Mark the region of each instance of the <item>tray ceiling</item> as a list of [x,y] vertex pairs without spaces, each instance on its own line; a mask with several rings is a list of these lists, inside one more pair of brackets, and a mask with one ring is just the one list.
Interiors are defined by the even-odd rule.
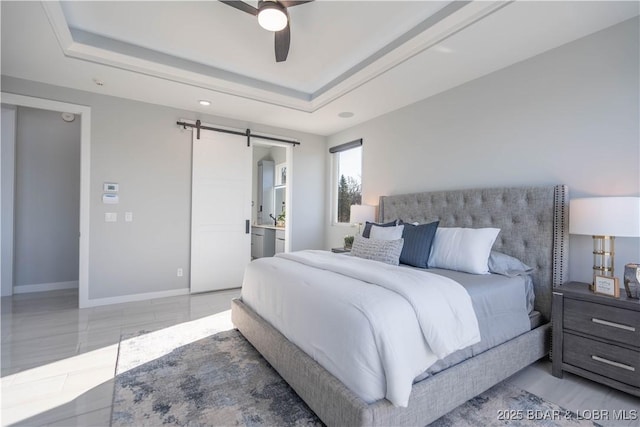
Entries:
[[[638,15],[638,2],[521,2],[480,1],[468,2],[411,1],[317,1],[290,9],[292,46],[286,62],[275,63],[273,48],[273,34],[260,28],[254,18],[216,1],[30,2],[2,1],[2,74],[228,117],[326,135],[396,109]],[[213,106],[205,108],[197,105],[197,99],[211,99]],[[339,112],[354,112],[349,120],[338,116]],[[105,83],[96,87],[95,79]]]

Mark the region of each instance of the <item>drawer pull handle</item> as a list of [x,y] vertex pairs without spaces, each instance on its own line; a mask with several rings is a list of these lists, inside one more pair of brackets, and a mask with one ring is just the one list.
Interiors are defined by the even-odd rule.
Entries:
[[591,358],[596,361],[600,362],[613,366],[628,370],[634,372],[635,372],[635,368],[631,366],[617,362],[606,359],[598,356],[592,355]]
[[591,318],[592,322],[599,324],[613,327],[633,332],[637,331],[636,330],[636,328],[631,326],[626,325],[608,321],[599,319],[597,318]]

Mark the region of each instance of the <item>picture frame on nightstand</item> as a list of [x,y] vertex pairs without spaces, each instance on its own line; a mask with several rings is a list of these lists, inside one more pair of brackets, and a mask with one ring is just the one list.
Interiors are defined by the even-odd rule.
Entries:
[[616,298],[620,297],[619,283],[618,278],[613,277],[601,276],[596,275],[594,279],[594,287],[593,291],[594,293],[608,296]]

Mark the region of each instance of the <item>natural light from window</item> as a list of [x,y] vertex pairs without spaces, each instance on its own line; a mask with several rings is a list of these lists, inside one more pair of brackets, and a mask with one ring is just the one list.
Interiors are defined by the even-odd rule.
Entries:
[[[2,410],[1,425],[8,425],[27,421],[32,417],[65,405],[90,406],[91,402],[82,400],[82,395],[114,379],[114,368],[118,354],[118,343],[6,376],[0,379],[3,412]],[[117,375],[164,356],[176,349],[220,332],[232,329],[230,309],[219,313],[122,340],[120,349],[131,345],[134,340],[138,341],[138,347],[145,350],[125,366],[120,363],[117,367]]]
[[350,206],[354,204],[361,204],[362,166],[362,147],[360,146],[343,151],[338,152],[334,154],[337,166],[334,187],[336,191],[334,217],[336,223],[350,223]]

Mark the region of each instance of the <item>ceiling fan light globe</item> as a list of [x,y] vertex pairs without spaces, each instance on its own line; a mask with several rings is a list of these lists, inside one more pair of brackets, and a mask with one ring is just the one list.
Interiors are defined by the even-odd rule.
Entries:
[[265,2],[260,8],[258,15],[258,21],[260,26],[265,29],[271,31],[280,31],[286,27],[288,20],[287,15],[279,4],[270,2]]

